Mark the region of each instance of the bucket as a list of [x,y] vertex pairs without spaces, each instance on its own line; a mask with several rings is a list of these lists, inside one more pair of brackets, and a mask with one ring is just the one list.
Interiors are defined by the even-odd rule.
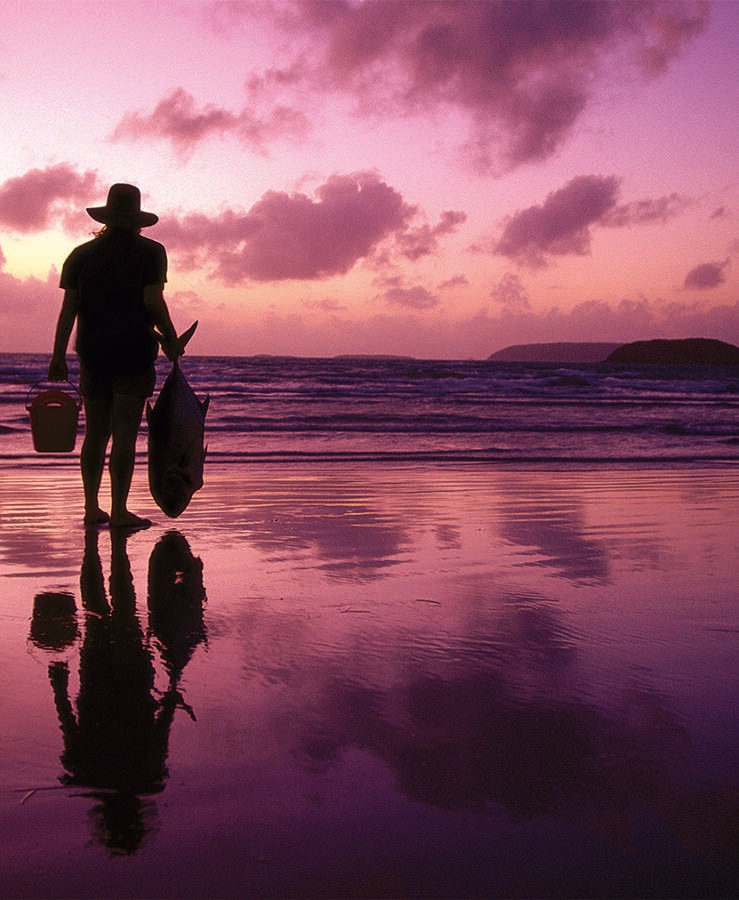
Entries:
[[[59,388],[45,390],[35,396],[31,401],[27,399],[26,406],[30,416],[34,448],[37,452],[70,452],[74,450],[80,405],[79,396],[74,386],[68,385],[76,392],[77,398]],[[32,387],[30,394],[43,381]]]

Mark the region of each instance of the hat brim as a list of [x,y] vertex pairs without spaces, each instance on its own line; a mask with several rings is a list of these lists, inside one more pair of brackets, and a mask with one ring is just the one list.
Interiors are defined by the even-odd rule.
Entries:
[[146,227],[154,225],[159,221],[159,217],[155,214],[149,212],[141,211],[132,216],[121,215],[113,213],[106,207],[94,207],[86,209],[88,215],[96,221],[107,225],[119,227]]

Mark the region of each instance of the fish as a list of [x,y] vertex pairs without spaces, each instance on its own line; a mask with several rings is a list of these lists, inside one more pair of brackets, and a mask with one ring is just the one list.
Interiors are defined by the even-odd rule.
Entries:
[[[204,424],[210,397],[199,401],[176,359],[154,405],[147,401],[146,414],[148,429],[148,477],[151,494],[159,508],[170,518],[177,518],[187,508],[194,493],[202,488],[204,464],[208,447],[204,445]],[[197,327],[197,321],[179,338],[184,347]]]

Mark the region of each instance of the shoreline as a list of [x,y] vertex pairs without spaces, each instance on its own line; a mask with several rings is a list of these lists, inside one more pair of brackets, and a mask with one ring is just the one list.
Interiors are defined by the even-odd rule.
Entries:
[[[311,494],[311,487],[319,484],[327,495],[334,490],[339,500],[347,493],[353,496],[362,485],[370,499],[375,492],[383,503],[396,492],[406,499],[439,491],[445,502],[452,502],[456,489],[481,490],[496,505],[499,491],[507,492],[509,483],[516,483],[526,495],[529,482],[545,492],[549,483],[554,494],[568,492],[593,505],[617,504],[622,490],[638,495],[651,492],[659,493],[661,484],[705,484],[724,506],[735,493],[739,504],[739,464],[732,461],[696,460],[604,461],[519,461],[389,460],[334,459],[330,461],[265,459],[206,463],[205,482],[180,517],[171,520],[156,506],[149,492],[146,459],[136,460],[129,505],[134,512],[152,520],[156,528],[206,529],[209,534],[228,530],[233,519],[238,521],[251,502],[262,503],[272,490],[287,505],[293,490],[297,506],[323,501]],[[0,537],[11,523],[31,531],[42,522],[46,528],[63,528],[70,524],[82,526],[82,487],[77,458],[40,459],[34,464],[13,464],[4,466],[4,496],[0,501]],[[109,478],[105,471],[100,496],[102,509],[109,503]],[[460,514],[470,499],[463,493]],[[722,490],[728,492],[723,500],[718,496]]]
[[[225,451],[219,460],[217,452],[209,453],[206,459],[205,473],[231,468],[238,469],[251,466],[271,466],[280,467],[298,464],[307,467],[394,465],[401,466],[462,466],[486,468],[506,467],[572,469],[581,468],[585,469],[630,468],[647,470],[665,468],[714,468],[739,469],[739,457],[673,455],[673,456],[579,458],[568,455],[519,457],[513,458],[475,455],[471,453],[436,453],[432,451],[426,454],[408,452],[364,454],[355,452],[323,454],[297,451],[258,452],[237,457]],[[64,470],[79,469],[79,454],[41,454],[18,456],[0,454],[0,460],[6,468]],[[147,451],[142,449],[136,452],[136,474],[147,466]]]

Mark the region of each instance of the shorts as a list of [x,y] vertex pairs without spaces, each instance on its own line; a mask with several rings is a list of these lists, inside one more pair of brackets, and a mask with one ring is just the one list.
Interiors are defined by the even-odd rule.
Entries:
[[153,364],[143,373],[135,375],[117,375],[106,373],[93,373],[80,362],[80,393],[87,398],[106,398],[111,399],[116,394],[138,397],[144,399],[152,396],[156,382],[156,372]]

